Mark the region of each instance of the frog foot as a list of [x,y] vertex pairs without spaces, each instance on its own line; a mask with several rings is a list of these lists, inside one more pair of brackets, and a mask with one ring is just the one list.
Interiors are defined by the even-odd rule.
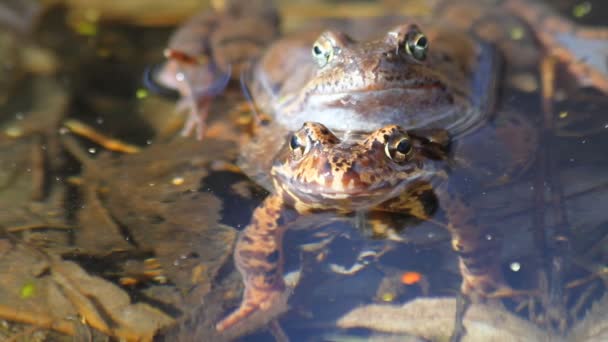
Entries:
[[189,105],[190,106],[189,111],[188,117],[180,134],[185,137],[190,136],[194,132],[195,136],[197,140],[202,140],[205,134],[206,122],[210,105],[210,99],[206,98],[198,101],[193,101],[192,99],[188,99]]
[[513,288],[506,284],[500,272],[499,268],[494,269],[483,272],[473,272],[469,269],[464,267],[461,259],[461,264],[460,268],[463,279],[461,287],[461,293],[475,302],[482,302],[494,299],[511,298],[536,295],[533,291],[519,290]]
[[222,332],[237,325],[262,326],[267,324],[279,315],[287,310],[287,300],[289,297],[290,291],[283,287],[283,289],[264,290],[251,288],[246,288],[243,301],[237,309],[216,324],[216,330]]

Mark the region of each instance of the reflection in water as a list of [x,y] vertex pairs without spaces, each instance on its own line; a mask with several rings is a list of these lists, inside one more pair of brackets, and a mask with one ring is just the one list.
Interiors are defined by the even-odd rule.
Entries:
[[[0,49],[0,129],[0,310],[0,317],[11,322],[0,330],[0,339],[37,337],[52,341],[59,333],[85,338],[108,335],[126,339],[219,340],[245,335],[244,340],[268,340],[265,323],[276,338],[336,340],[370,336],[447,338],[455,315],[453,298],[460,288],[471,297],[509,296],[472,305],[463,321],[471,336],[478,336],[480,324],[499,335],[540,336],[563,335],[566,340],[589,341],[588,330],[605,337],[605,305],[606,223],[606,133],[606,74],[605,30],[579,30],[538,12],[530,2],[505,0],[509,13],[471,1],[368,4],[281,3],[284,39],[265,48],[278,36],[277,12],[259,2],[214,2],[215,12],[203,12],[188,23],[183,18],[193,12],[189,2],[171,4],[176,16],[154,14],[154,7],[129,1],[135,10],[102,6],[84,11],[77,0],[39,12],[14,0],[0,6]],[[424,146],[449,142],[427,131],[409,131],[417,122],[402,120],[404,110],[434,108],[429,117],[458,105],[455,115],[478,113],[483,120],[464,120],[468,135],[452,135],[447,155]],[[206,125],[203,142],[177,135],[185,122],[174,101],[149,93],[140,82],[147,65],[161,65],[166,47],[170,58],[154,80],[178,90],[191,111]],[[250,223],[259,231],[241,235],[236,267],[248,269],[246,281],[261,309],[243,324],[218,335],[215,325],[239,305],[243,282],[231,260],[237,233]],[[585,2],[590,8],[566,0],[553,5],[568,16],[606,26],[601,1]],[[385,165],[429,167],[429,160],[439,163],[426,184],[408,172]],[[408,127],[397,139],[380,134],[363,142],[370,132],[389,123]],[[290,134],[311,119],[324,122],[336,134],[308,130],[292,139]],[[395,14],[432,14],[435,19],[392,29],[403,22]],[[281,155],[285,172],[276,189],[269,169]],[[240,82],[248,89],[259,113],[252,117],[243,97]],[[282,290],[278,306],[262,297],[265,287]],[[267,238],[273,227],[286,232],[282,244]],[[358,189],[329,206],[328,187],[336,194]],[[543,50],[553,52],[558,68],[548,61],[539,69]],[[342,132],[367,118],[361,134]],[[328,14],[339,14],[348,8],[348,19],[328,20]],[[501,315],[504,325],[486,323],[491,315]],[[378,204],[399,215],[373,213]],[[171,39],[167,20],[173,26],[185,23]],[[299,176],[303,187],[297,194],[291,187]],[[268,248],[246,250],[249,240]],[[453,25],[447,37],[436,24]],[[71,317],[79,317],[87,326],[76,327]],[[471,34],[493,44],[477,45]],[[287,32],[308,24],[303,33]],[[316,39],[319,53],[310,56]],[[358,18],[362,12],[379,18]],[[507,309],[491,306],[500,300]],[[386,191],[372,201],[374,191]],[[286,155],[276,154],[285,143]]]

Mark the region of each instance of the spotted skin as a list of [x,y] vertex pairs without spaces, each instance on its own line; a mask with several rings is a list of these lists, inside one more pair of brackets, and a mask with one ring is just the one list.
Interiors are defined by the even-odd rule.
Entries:
[[283,257],[281,243],[285,226],[296,217],[314,212],[327,211],[346,213],[365,211],[391,212],[425,218],[429,215],[428,205],[419,201],[427,198],[433,182],[437,175],[443,173],[447,143],[446,133],[442,130],[407,132],[395,125],[386,126],[370,134],[353,135],[340,139],[324,126],[316,123],[307,123],[290,137],[276,158],[271,173],[274,184],[274,192],[254,212],[251,222],[241,233],[235,248],[235,263],[243,278],[245,289],[241,306],[217,324],[216,329],[223,331],[241,323],[254,314],[271,310],[278,300],[283,300],[286,289],[282,276]]
[[223,331],[250,316],[257,311],[267,311],[276,306],[283,296],[286,289],[283,279],[283,254],[281,244],[284,230],[281,224],[281,214],[284,204],[284,200],[280,194],[274,194],[265,199],[262,205],[254,211],[251,222],[239,236],[236,245],[234,258],[236,267],[243,277],[245,289],[240,307],[216,325],[217,331]]
[[[245,281],[245,295],[240,307],[217,325],[219,331],[231,328],[257,312],[270,310],[274,301],[286,290],[280,275],[282,230],[289,219],[282,215],[274,226],[267,219],[276,219],[276,213],[292,207],[298,214],[327,210],[345,212],[368,210],[406,213],[427,220],[429,213],[425,205],[416,199],[432,190],[438,196],[441,209],[449,223],[445,226],[452,235],[452,246],[458,255],[463,278],[462,292],[472,297],[487,298],[506,289],[497,266],[500,237],[480,227],[470,206],[445,182],[435,185],[433,180],[444,178],[442,150],[445,144],[433,144],[429,137],[412,135],[420,147],[405,169],[383,164],[382,154],[377,147],[387,143],[386,132],[404,131],[389,124],[398,124],[408,128],[441,127],[458,134],[471,129],[486,118],[494,94],[495,51],[470,36],[471,23],[485,16],[470,17],[469,13],[478,13],[470,4],[447,21],[453,31],[424,22],[419,27],[410,22],[390,29],[379,39],[357,41],[342,32],[330,30],[314,36],[333,58],[321,65],[310,58],[310,52],[314,39],[308,34],[278,40],[265,52],[245,79],[258,107],[272,115],[285,131],[294,130],[307,120],[317,120],[333,130],[386,130],[381,134],[376,131],[369,136],[338,138],[325,127],[307,123],[297,132],[310,147],[301,151],[303,158],[295,157],[288,143],[272,168],[271,176],[274,193],[261,206],[272,210],[256,210],[252,222],[242,233],[248,239],[239,239],[234,259]],[[517,9],[519,0],[504,0],[501,7],[528,23],[545,49],[570,65],[572,73],[592,81],[587,83],[603,91],[607,77],[597,67],[605,54],[589,59],[575,57],[576,47],[567,45],[571,40],[557,37],[560,32],[570,37],[586,37],[601,42],[606,40],[603,31],[588,31],[572,26],[555,27],[555,17],[529,16],[542,13],[532,4],[529,13]],[[424,32],[431,46],[425,59],[418,60],[402,48],[404,39],[413,30]],[[509,62],[518,55],[533,56],[523,62],[538,62],[537,51],[530,54],[522,42],[511,39],[509,43],[518,48],[502,50]],[[462,28],[452,21],[463,13],[474,20],[465,20]],[[495,43],[493,36],[481,34],[479,38]],[[264,160],[276,155],[265,149]],[[479,28],[486,27],[486,21],[478,24]],[[480,99],[478,91],[486,91]],[[250,253],[239,254],[241,248]]]

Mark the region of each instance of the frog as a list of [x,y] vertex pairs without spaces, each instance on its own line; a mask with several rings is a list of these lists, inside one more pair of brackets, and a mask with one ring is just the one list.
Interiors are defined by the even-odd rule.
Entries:
[[[421,26],[412,21],[400,19],[400,23],[386,30],[380,38],[358,41],[340,30],[325,30],[312,42],[294,37],[287,37],[272,44],[244,79],[251,96],[261,112],[266,113],[289,130],[295,130],[306,121],[319,121],[333,129],[347,131],[374,130],[392,123],[411,128],[444,128],[456,135],[471,130],[488,118],[496,91],[495,70],[498,66],[495,52],[490,46],[476,42],[470,35],[443,29],[435,25]],[[289,58],[285,58],[285,50],[291,51]]]
[[477,301],[518,294],[505,283],[500,270],[500,234],[478,224],[476,214],[456,187],[450,183],[448,174],[463,167],[455,154],[460,154],[463,150],[455,146],[446,129],[425,129],[407,130],[397,125],[388,125],[370,133],[360,132],[347,135],[339,134],[316,122],[306,122],[300,129],[287,135],[286,140],[273,160],[269,173],[271,177],[271,193],[254,212],[250,223],[240,234],[235,247],[234,262],[243,278],[245,288],[242,302],[239,307],[215,325],[218,331],[225,331],[246,322],[250,315],[268,313],[272,318],[274,306],[284,305],[287,290],[282,275],[282,237],[288,226],[299,217],[328,211],[346,215],[365,214],[370,220],[387,219],[386,215],[407,215],[422,220],[430,220],[439,208],[448,224],[441,224],[451,235],[451,245],[459,259],[459,266],[462,277],[461,292],[466,297]]
[[[454,133],[471,131],[491,115],[496,96],[496,80],[505,59],[507,68],[536,65],[542,52],[561,61],[581,86],[593,87],[608,94],[608,68],[603,62],[608,54],[605,48],[608,32],[605,28],[592,28],[576,25],[537,1],[506,0],[498,1],[444,1],[430,2],[431,14],[425,17],[407,18],[397,15],[375,18],[345,18],[316,21],[312,26],[330,28],[325,32],[310,28],[289,34],[280,33],[278,11],[270,1],[247,1],[231,0],[202,12],[180,26],[170,40],[165,55],[170,59],[154,77],[160,85],[178,90],[182,98],[177,108],[190,107],[190,113],[181,135],[190,135],[193,131],[199,140],[204,136],[205,122],[212,99],[220,94],[231,79],[240,78],[245,90],[245,97],[263,113],[268,114],[293,130],[307,120],[317,120],[335,129],[374,129],[391,122],[414,128],[425,126],[447,127]],[[387,30],[404,22],[417,22],[426,33],[422,34],[417,30]],[[386,74],[376,79],[371,68],[374,63]],[[433,48],[425,53],[425,43],[432,42]]]
[[392,16],[368,22],[359,18],[359,26],[372,28],[366,32],[344,25],[344,20],[324,25],[331,28],[318,33],[307,31],[286,36],[270,45],[244,77],[249,95],[260,112],[268,114],[292,131],[306,121],[317,121],[339,130],[372,130],[393,122],[409,128],[446,128],[455,136],[472,131],[492,115],[495,109],[498,76],[503,68],[510,73],[537,65],[544,52],[564,63],[581,86],[591,86],[604,93],[608,93],[608,67],[604,62],[608,53],[605,48],[608,37],[608,29],[580,27],[535,2],[514,0],[503,0],[496,6],[495,2],[441,1],[435,6],[430,17],[410,18]]
[[250,223],[240,234],[235,247],[234,260],[236,267],[242,275],[245,288],[241,306],[215,325],[218,331],[225,331],[246,321],[249,316],[270,310],[283,300],[286,289],[282,274],[282,253],[281,243],[285,228],[299,216],[326,211],[344,214],[369,211],[392,212],[428,218],[433,204],[432,184],[435,179],[445,174],[447,150],[449,143],[447,131],[438,129],[432,130],[407,131],[396,125],[389,125],[370,133],[363,133],[341,138],[320,123],[308,122],[289,136],[274,159],[270,172],[272,180],[272,192],[253,213]]
[[232,82],[238,81],[249,60],[260,53],[265,46],[275,39],[278,34],[279,22],[278,11],[271,1],[266,0],[244,1],[213,1],[211,8],[206,8],[197,13],[180,26],[171,36],[163,53],[167,61],[159,67],[148,68],[144,76],[144,82],[148,88],[162,94],[172,95],[176,91],[180,97],[177,107],[178,111],[189,111],[188,116],[181,133],[184,136],[194,135],[198,140],[202,140],[205,134],[205,125],[212,101],[216,97]]
[[[443,27],[430,24],[431,31],[422,31],[421,26],[411,22],[402,23],[389,29],[382,38],[356,42],[348,34],[338,31],[324,31],[306,50],[312,49],[312,58],[309,52],[302,54],[304,41],[287,38],[274,43],[249,72],[249,79],[244,79],[257,108],[263,113],[270,113],[273,129],[254,134],[253,140],[242,144],[241,154],[246,156],[240,166],[244,172],[267,188],[271,187],[269,176],[270,165],[286,136],[305,120],[322,123],[339,135],[374,130],[389,124],[397,124],[408,129],[445,128],[454,139],[477,133],[490,122],[500,117],[504,124],[493,127],[502,130],[519,130],[532,140],[536,140],[529,118],[501,108],[500,113],[494,111],[498,84],[495,77],[498,55],[494,49],[477,41],[463,31],[450,31]],[[536,143],[532,142],[516,147],[525,161],[535,151]],[[293,58],[285,59],[283,51],[293,51]],[[390,20],[404,20],[399,17]]]

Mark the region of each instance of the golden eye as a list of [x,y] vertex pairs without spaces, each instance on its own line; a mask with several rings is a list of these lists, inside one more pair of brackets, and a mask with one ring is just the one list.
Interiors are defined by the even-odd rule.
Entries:
[[323,37],[320,37],[314,44],[312,48],[312,55],[315,61],[319,67],[324,67],[330,61],[333,56],[333,48],[329,41]]
[[398,139],[392,139],[387,142],[385,146],[385,152],[388,157],[392,160],[398,163],[402,163],[409,160],[414,150],[410,138],[407,136],[403,136]]
[[305,154],[309,152],[311,143],[306,135],[302,136],[296,133],[294,133],[291,138],[289,142],[289,147],[292,152],[292,155],[295,160],[301,159]]
[[416,30],[413,30],[407,34],[405,42],[405,48],[406,52],[418,60],[421,61],[425,59],[428,50],[429,44],[428,38],[422,33]]

